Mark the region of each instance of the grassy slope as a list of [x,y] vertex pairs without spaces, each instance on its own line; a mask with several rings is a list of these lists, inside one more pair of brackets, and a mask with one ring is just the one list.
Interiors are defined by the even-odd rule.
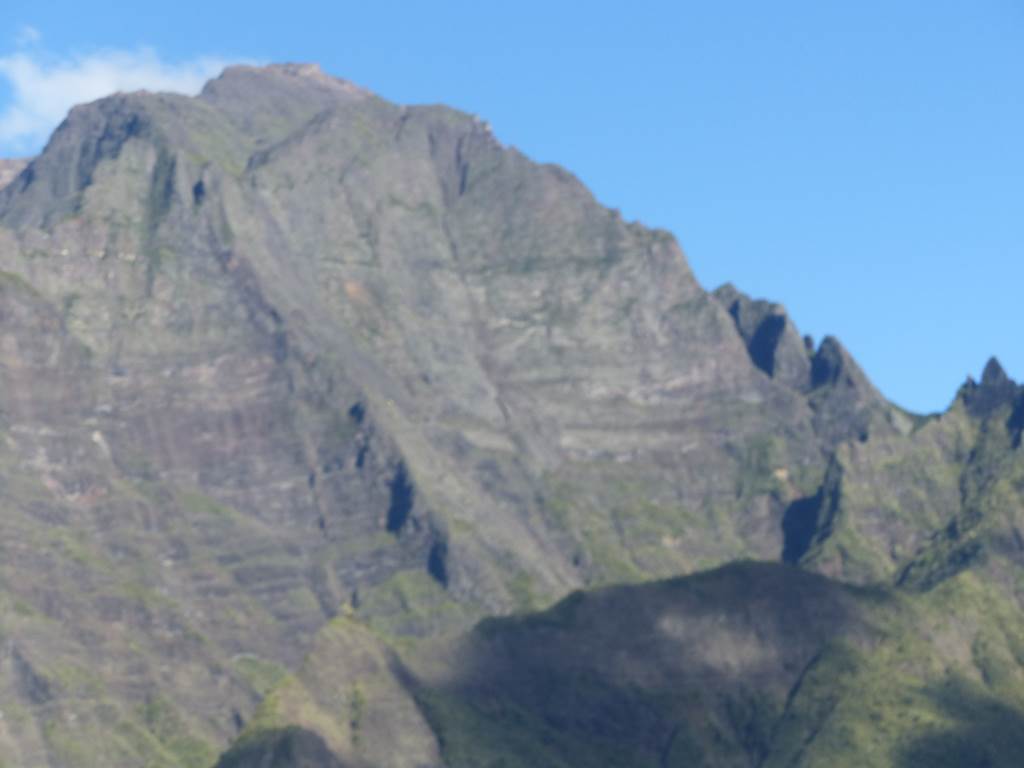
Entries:
[[974,413],[963,393],[947,412],[924,423],[909,436],[884,436],[841,446],[836,454],[825,502],[818,511],[816,536],[801,564],[843,580],[863,583],[899,581],[909,587],[928,588],[967,567],[974,568],[998,588],[1020,600],[1024,592],[1020,568],[1024,546],[1019,532],[1024,524],[1024,458],[1012,420],[1013,402],[1005,402],[986,414]]
[[404,665],[352,673],[352,648],[384,648],[366,630],[347,620],[331,627],[335,645],[308,661],[301,684],[294,679],[273,695],[247,738],[265,738],[291,722],[321,733],[347,765],[437,765],[432,739],[399,744],[398,737],[411,731],[405,724],[364,736],[353,750],[351,695],[348,705],[308,707],[327,690],[339,696],[360,685],[364,703],[391,699],[382,712],[417,701],[446,766],[564,767],[611,766],[905,766],[1014,765],[1024,742],[1024,622],[1010,600],[991,590],[972,572],[962,572],[926,594],[852,587],[783,565],[740,563],[681,579],[574,594],[546,612],[486,621],[458,642],[405,648]]
[[[1015,765],[1024,743],[1024,624],[1008,602],[992,596],[971,573],[962,574],[926,596],[914,597],[828,586],[827,599],[849,604],[833,635],[797,614],[785,633],[773,637],[764,623],[785,612],[807,576],[743,565],[665,586],[637,588],[623,603],[600,594],[587,598],[574,616],[566,603],[547,617],[484,626],[480,640],[489,661],[453,688],[429,690],[421,696],[451,765],[596,766],[726,765],[873,766]],[[658,589],[681,593],[671,601],[677,605],[698,589],[702,580],[722,589],[714,604],[719,612],[713,625],[691,614],[685,620],[700,623],[702,635],[672,649],[687,662],[652,650],[651,601],[659,605]],[[525,652],[537,667],[502,670],[501,658]],[[592,647],[593,634],[610,624],[618,631]],[[747,653],[770,657],[765,667],[758,667]],[[805,645],[811,657],[794,655],[792,646]],[[752,600],[747,576],[758,583]],[[531,676],[527,685],[516,682],[522,673]]]

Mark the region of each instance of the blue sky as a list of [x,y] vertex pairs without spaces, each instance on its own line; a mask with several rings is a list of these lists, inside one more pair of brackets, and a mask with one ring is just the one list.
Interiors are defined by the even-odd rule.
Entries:
[[225,61],[317,61],[327,70],[401,102],[445,102],[488,118],[498,136],[539,160],[558,162],[579,175],[606,205],[677,234],[700,281],[709,288],[729,279],[748,292],[784,303],[804,333],[838,335],[886,395],[914,411],[942,410],[968,373],[977,376],[989,355],[996,354],[1011,374],[1024,379],[1024,210],[1024,7],[1019,0],[863,2],[532,2],[233,2],[132,3],[4,0],[0,13],[0,156],[32,151],[67,103],[117,88],[192,88]]

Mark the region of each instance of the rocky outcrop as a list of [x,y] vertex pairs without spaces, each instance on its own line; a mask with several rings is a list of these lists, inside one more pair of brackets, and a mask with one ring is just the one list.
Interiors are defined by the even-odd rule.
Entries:
[[802,338],[782,306],[768,301],[752,299],[727,282],[712,294],[727,310],[745,344],[752,363],[776,382],[804,396],[812,412],[811,427],[827,451],[850,439],[865,440],[870,432],[906,431],[911,423],[878,392],[850,354],[834,336],[826,336],[815,351],[811,337]]
[[810,338],[802,338],[781,305],[762,300],[755,300],[742,293],[730,282],[713,291],[713,296],[727,309],[747,347],[752,362],[767,375],[800,392],[807,392],[816,384],[812,381],[811,360],[813,350]]
[[970,379],[962,386],[958,396],[963,402],[969,414],[975,419],[985,419],[998,410],[1013,406],[1014,402],[1021,393],[1021,389],[1006,373],[997,359],[993,357],[987,363],[982,373],[980,383]]

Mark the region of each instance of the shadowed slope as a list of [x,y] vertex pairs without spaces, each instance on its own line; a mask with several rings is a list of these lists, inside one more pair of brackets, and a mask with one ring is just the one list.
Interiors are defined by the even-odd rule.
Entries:
[[367,630],[349,621],[335,622],[296,679],[286,682],[269,700],[241,743],[291,723],[322,732],[334,751],[353,764],[407,768],[438,765],[576,768],[662,766],[862,766],[961,765],[968,756],[990,766],[1014,766],[1020,739],[1014,727],[1024,715],[1024,623],[1015,607],[968,572],[949,579],[927,595],[851,587],[788,566],[747,562],[665,582],[574,593],[547,612],[487,620],[462,638],[391,651]]
[[274,732],[268,732],[235,746],[218,760],[215,768],[344,768],[343,764],[331,753],[320,737],[313,733],[294,727]]
[[1011,606],[994,595],[980,598],[979,585],[970,579],[954,579],[932,597],[914,600],[879,590],[857,590],[782,566],[739,564],[672,582],[574,595],[543,615],[485,622],[456,657],[454,677],[419,694],[451,766],[478,765],[501,759],[509,766],[735,766],[918,765],[926,753],[935,765],[957,765],[968,754],[991,766],[1013,766],[1020,740],[1010,728],[1024,717],[1024,667],[1020,656],[1024,625]]

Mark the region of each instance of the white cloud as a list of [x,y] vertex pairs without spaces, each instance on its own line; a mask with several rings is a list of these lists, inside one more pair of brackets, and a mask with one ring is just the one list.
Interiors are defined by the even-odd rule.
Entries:
[[54,58],[35,51],[22,51],[0,58],[0,78],[7,80],[12,97],[0,110],[0,156],[37,152],[54,128],[62,121],[71,107],[115,93],[139,90],[162,91],[196,94],[207,80],[219,73],[228,62],[208,56],[178,63],[165,63],[153,49],[143,48],[135,50],[104,50],[81,56]]

